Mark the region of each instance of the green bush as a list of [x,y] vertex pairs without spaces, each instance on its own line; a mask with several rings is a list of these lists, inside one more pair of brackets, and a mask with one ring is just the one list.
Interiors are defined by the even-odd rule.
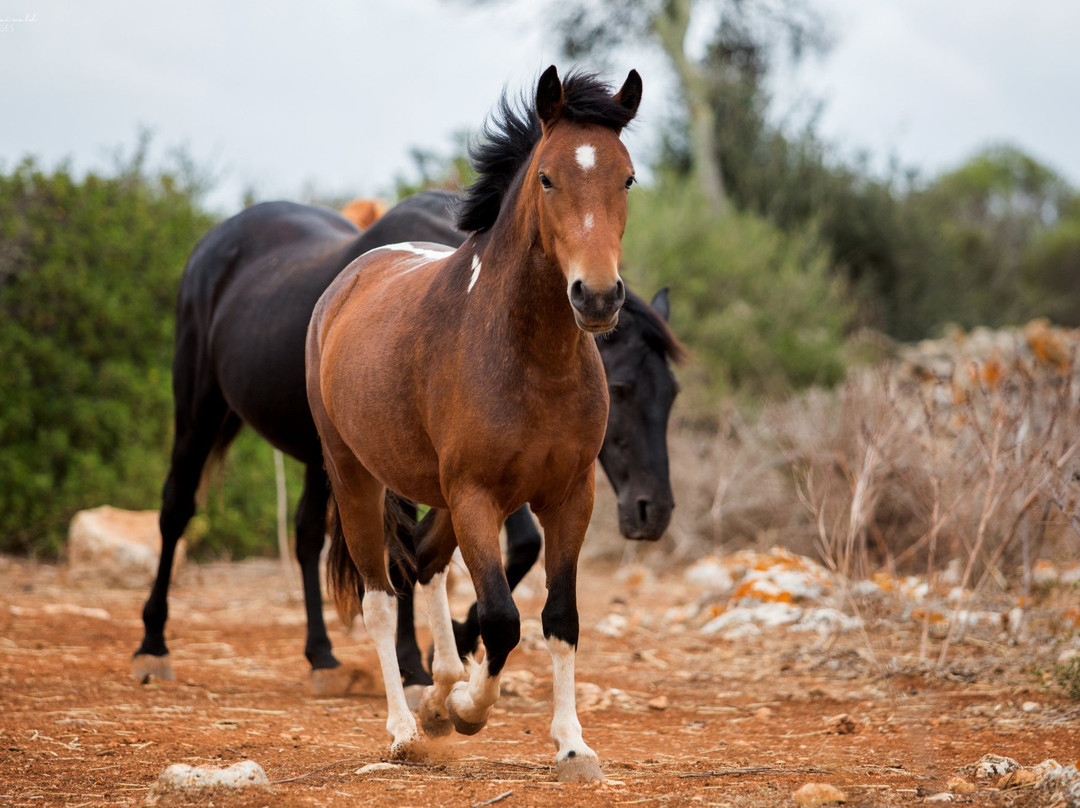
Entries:
[[153,507],[164,475],[171,419],[170,372],[175,291],[186,256],[212,220],[196,206],[197,187],[181,174],[164,172],[150,177],[142,171],[142,149],[130,164],[112,178],[91,174],[80,180],[65,166],[48,173],[27,159],[0,180],[0,390],[0,550],[55,554],[62,545],[69,517],[78,509],[108,502],[123,507]]
[[809,227],[786,234],[760,216],[737,211],[721,217],[713,215],[688,181],[667,178],[654,189],[635,189],[623,250],[625,270],[630,283],[647,293],[663,285],[671,286],[672,328],[692,351],[691,374],[698,373],[708,401],[733,392],[749,395],[777,394],[814,384],[830,385],[844,374],[844,332],[852,321],[854,307],[846,298],[841,282],[829,273],[830,257]]

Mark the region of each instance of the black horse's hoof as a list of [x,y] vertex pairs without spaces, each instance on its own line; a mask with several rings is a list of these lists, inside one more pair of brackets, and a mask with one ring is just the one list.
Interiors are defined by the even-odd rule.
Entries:
[[153,679],[164,681],[175,681],[175,675],[171,665],[171,660],[169,654],[159,655],[154,655],[142,653],[138,653],[133,656],[131,664],[131,674],[133,679],[140,684],[148,684]]

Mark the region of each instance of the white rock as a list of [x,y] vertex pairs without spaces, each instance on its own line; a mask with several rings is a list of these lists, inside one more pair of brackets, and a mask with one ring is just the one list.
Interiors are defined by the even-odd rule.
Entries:
[[696,562],[686,569],[684,576],[687,581],[699,587],[706,592],[716,594],[729,592],[734,587],[734,580],[731,574],[720,559],[715,556],[708,556]]
[[629,621],[625,616],[615,613],[610,613],[600,620],[596,626],[596,630],[600,633],[610,637],[617,638],[621,637],[626,631],[629,626]]
[[[71,575],[75,580],[94,579],[108,586],[141,589],[151,585],[156,575],[161,546],[157,511],[128,511],[108,506],[103,506],[95,509],[77,512],[70,524],[67,551]],[[184,541],[177,545],[173,568],[174,578],[184,561]]]
[[383,771],[393,770],[399,768],[397,765],[385,762],[379,762],[366,765],[359,769],[355,770],[354,774],[363,775]]
[[193,767],[187,764],[172,764],[162,771],[154,788],[156,792],[181,790],[183,791],[213,788],[240,788],[254,786],[269,788],[270,784],[265,772],[259,764],[251,760],[245,760],[223,769],[216,769],[201,767]]
[[976,763],[966,767],[962,770],[966,773],[970,772],[976,779],[995,779],[1022,768],[1016,760],[1006,757],[991,754],[987,754]]

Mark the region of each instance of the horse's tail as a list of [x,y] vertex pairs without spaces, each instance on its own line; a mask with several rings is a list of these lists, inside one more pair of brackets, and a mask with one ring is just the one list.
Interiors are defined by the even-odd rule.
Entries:
[[[331,490],[329,501],[329,524],[331,539],[327,563],[327,577],[328,589],[340,618],[346,625],[350,625],[357,614],[361,613],[364,585],[359,571],[348,549],[341,526],[336,500]],[[388,489],[384,501],[384,540],[389,547],[391,564],[397,564],[409,582],[415,579],[416,561],[413,549],[412,535],[416,525],[415,506]]]

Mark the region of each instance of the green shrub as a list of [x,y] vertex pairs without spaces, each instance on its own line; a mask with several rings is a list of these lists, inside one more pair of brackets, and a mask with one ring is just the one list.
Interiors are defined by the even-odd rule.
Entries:
[[134,508],[155,507],[167,461],[172,408],[170,371],[176,287],[186,256],[213,220],[197,206],[198,186],[179,173],[144,173],[141,148],[133,161],[113,178],[91,174],[80,180],[65,166],[48,173],[27,159],[0,180],[0,390],[0,550],[54,555],[62,545],[70,516],[79,509],[105,503]]

